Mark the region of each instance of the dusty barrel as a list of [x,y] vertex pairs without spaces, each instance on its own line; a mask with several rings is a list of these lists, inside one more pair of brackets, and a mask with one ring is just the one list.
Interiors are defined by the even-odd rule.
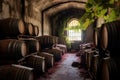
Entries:
[[97,73],[99,61],[99,54],[94,54],[92,57],[90,69],[91,74],[92,74],[95,78]]
[[54,59],[53,54],[48,53],[44,52],[40,52],[36,54],[39,56],[45,57],[45,61],[46,67],[47,68],[53,67],[54,63]]
[[56,44],[56,48],[57,47],[61,49],[63,54],[67,52],[67,46],[63,44]]
[[38,52],[40,48],[39,41],[35,39],[20,39],[23,40],[25,42],[29,51],[28,50],[29,54],[33,53]]
[[34,69],[27,67],[26,67],[19,65],[3,65],[5,66],[0,66],[0,80],[34,80],[34,76],[32,70]]
[[100,36],[101,32],[101,28],[96,28],[95,30],[94,28],[93,35],[93,41],[96,48],[100,48],[100,38],[101,40]]
[[34,72],[38,74],[45,72],[45,59],[46,58],[42,57],[36,55],[32,55],[32,56],[27,57],[25,61],[26,63],[23,65],[34,68]]
[[93,53],[94,55],[94,51],[93,51],[90,49],[86,49],[85,51],[86,61],[85,59],[86,63],[86,66],[88,70],[89,72],[90,70],[91,64]]
[[33,36],[38,36],[39,32],[39,27],[34,25],[33,26]]
[[45,41],[46,41],[42,36],[39,36],[35,38],[39,41],[39,44],[42,50],[43,49],[44,49],[46,45]]
[[5,40],[0,40],[0,59],[14,59],[12,60],[16,59],[19,59],[27,55],[27,47],[24,41],[22,41],[14,39],[3,39]]
[[22,35],[25,34],[25,28],[23,20],[19,19],[11,18],[6,18],[8,19],[4,19],[0,20],[0,31],[1,37],[15,37],[22,34]]
[[54,60],[56,61],[60,61],[62,57],[62,51],[57,49],[46,49],[41,51],[46,52],[52,54],[53,54]]
[[114,59],[107,57],[106,57],[102,59],[98,68],[97,77],[97,79],[95,80],[119,80],[120,78],[118,75],[119,75],[118,67],[119,68],[118,66],[117,68],[117,65]]
[[49,48],[52,48],[53,44],[53,40],[54,41],[52,37],[53,36],[46,35],[41,36],[37,37],[37,41],[38,39],[41,47],[41,49]]
[[33,30],[33,25],[30,23],[25,22],[25,35],[27,35],[32,36],[34,31]]
[[[102,25],[101,30],[101,45],[102,49],[107,50],[109,50],[111,53],[119,51],[120,47],[119,48],[120,42],[120,26],[119,28],[120,24],[120,21],[114,21],[112,22],[106,23]],[[110,55],[114,56],[117,56],[117,52],[116,54],[115,53]]]

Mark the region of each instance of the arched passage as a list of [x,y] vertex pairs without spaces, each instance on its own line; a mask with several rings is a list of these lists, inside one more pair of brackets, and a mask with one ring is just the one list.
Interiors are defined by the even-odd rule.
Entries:
[[81,41],[81,32],[82,34],[80,27],[79,29],[80,24],[79,19],[75,18],[70,19],[67,23],[67,27],[68,29],[67,32],[67,37],[69,41]]

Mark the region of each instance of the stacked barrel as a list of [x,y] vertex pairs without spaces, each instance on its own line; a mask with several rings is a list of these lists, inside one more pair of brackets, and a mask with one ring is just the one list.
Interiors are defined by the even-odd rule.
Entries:
[[100,47],[101,48],[100,51],[99,55],[102,55],[102,60],[101,58],[100,66],[98,68],[98,72],[97,79],[100,80],[100,79],[107,80],[120,79],[119,75],[118,75],[120,71],[119,67],[120,67],[119,57],[120,49],[119,44],[120,46],[120,31],[119,33],[120,27],[120,21],[118,20],[115,21],[106,23],[101,26],[100,37],[101,37],[100,42],[101,42]]
[[[24,21],[23,23],[22,19],[8,18],[6,19],[4,19],[0,20],[0,40],[1,38],[0,43],[0,73],[1,77],[0,75],[0,80],[9,80],[7,79],[12,80],[34,80],[33,69],[33,68],[28,67],[20,65],[18,62],[19,59],[23,59],[22,58],[27,56],[28,54],[27,50],[28,52],[27,46],[25,42],[17,39],[18,34],[19,35],[23,35],[25,34],[25,30]],[[9,74],[11,75],[8,75]]]
[[56,38],[54,36],[44,35],[43,36],[39,36],[38,35],[37,40],[39,40],[41,48],[42,53],[43,52],[46,52],[52,54],[54,57],[55,62],[60,61],[62,57],[62,50],[58,48],[57,49],[55,45],[57,44],[55,44],[56,42],[54,38]]
[[88,71],[93,79],[94,80],[116,80],[120,79],[119,75],[120,69],[120,56],[119,58],[120,48],[120,20],[117,20],[115,21],[102,24],[103,25],[99,28],[94,29],[93,38],[94,41],[93,42],[94,46],[91,46],[91,43],[84,43],[80,45],[81,61],[81,65],[87,68]]
[[[49,55],[46,53],[41,53],[42,56],[37,55],[38,51],[39,53],[39,49],[40,49],[38,40],[37,40],[33,37],[36,37],[38,35],[39,31],[38,27],[30,23],[25,22],[21,19],[9,18],[4,19],[0,20],[0,76],[0,80],[34,80],[34,74],[37,73],[41,74],[41,73],[45,72],[46,68],[46,63],[49,62],[50,65],[50,60],[51,61],[55,61],[51,58],[53,58],[53,55]],[[51,62],[52,66],[53,64],[53,62]],[[51,57],[48,59],[47,58],[47,57]],[[10,76],[7,74],[11,74]],[[46,62],[47,59],[48,61]]]
[[87,49],[87,47],[84,51],[85,55],[85,65],[92,76],[93,78],[93,80],[109,80],[120,79],[119,75],[120,69],[119,70],[120,66],[120,56],[119,58],[120,49],[119,44],[120,46],[120,21],[118,20],[115,21],[106,23],[104,23],[100,28],[96,28],[94,31],[93,37],[94,43],[94,48],[90,47],[92,48]]
[[34,80],[34,76],[32,70],[34,69],[27,67],[23,66],[14,64],[10,65],[4,65],[0,66],[0,80]]
[[[15,38],[16,37],[19,35],[21,35],[25,34],[25,30],[24,23],[21,19],[9,18],[5,19],[0,20],[0,40],[1,38],[0,43],[0,48],[1,46],[0,51],[0,60],[1,60],[0,62],[4,61],[10,63],[9,61],[14,62],[15,62],[23,57],[27,55],[27,46],[24,41],[21,41]],[[2,66],[2,63],[1,64]]]
[[[34,80],[36,74],[39,75],[42,73],[46,72],[50,68],[54,66],[54,62],[60,61],[62,57],[62,53],[61,49],[53,47],[53,46],[56,42],[54,37],[52,36],[38,36],[39,32],[39,28],[31,23],[25,22],[21,19],[9,18],[4,19],[0,20],[0,75],[4,75],[2,76],[0,76],[0,80]],[[6,74],[11,74],[10,76]]]

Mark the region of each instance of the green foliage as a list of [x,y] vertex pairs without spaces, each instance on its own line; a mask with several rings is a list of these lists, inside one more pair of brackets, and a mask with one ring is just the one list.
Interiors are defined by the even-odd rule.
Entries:
[[66,44],[68,49],[71,49],[71,41],[69,41],[67,35],[65,38]]
[[[85,10],[86,8],[86,13],[84,14],[80,20],[81,24],[81,25],[83,28],[81,29],[85,29],[98,18],[102,17],[103,18],[105,19],[105,22],[110,22],[115,20],[119,18],[120,18],[120,7],[116,7],[116,5],[114,3],[115,0],[87,0],[89,1],[86,3],[86,7]],[[110,9],[110,11],[108,14],[108,10]],[[117,1],[119,0],[116,0]]]
[[73,30],[78,31],[80,29],[80,25],[78,26],[72,26],[70,27],[68,26],[64,29],[67,30]]

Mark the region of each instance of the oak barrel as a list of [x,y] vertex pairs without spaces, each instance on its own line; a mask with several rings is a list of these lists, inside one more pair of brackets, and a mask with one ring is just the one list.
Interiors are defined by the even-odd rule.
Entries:
[[28,67],[23,66],[14,64],[10,65],[6,65],[0,66],[0,80],[34,80],[33,69]]
[[39,27],[35,25],[33,25],[33,36],[38,36],[39,32]]
[[97,76],[96,80],[119,80],[120,78],[118,75],[119,75],[119,73],[118,68],[120,67],[117,67],[116,61],[113,59],[109,57],[104,57],[100,62],[98,69]]
[[114,21],[112,22],[106,23],[102,25],[101,30],[101,45],[102,49],[107,50],[108,50],[112,53],[115,53],[110,55],[114,56],[117,56],[117,53],[115,52],[119,51],[120,47],[119,44],[120,46],[120,26],[119,28],[120,24],[120,21]]
[[90,69],[91,74],[94,76],[95,79],[98,69],[99,59],[99,54],[94,54],[92,57]]
[[16,37],[16,36],[25,34],[25,28],[24,23],[22,19],[8,18],[0,20],[0,33],[1,35],[0,36],[4,38],[5,37]]
[[27,35],[32,36],[34,31],[33,28],[33,27],[32,23],[25,22],[25,35]]
[[42,35],[44,36],[39,36],[35,39],[39,40],[39,42],[42,50],[43,49],[48,48],[52,48],[52,47],[54,43],[52,42],[54,41],[52,37],[53,36],[46,35]]
[[45,52],[40,52],[36,54],[39,56],[45,57],[45,60],[46,68],[50,68],[53,67],[54,63],[54,57],[53,56],[55,55]]
[[24,43],[28,44],[27,45],[29,52],[28,50],[29,54],[33,53],[38,52],[40,48],[39,41],[35,39],[20,39],[26,42]]
[[95,30],[94,28],[93,35],[93,40],[95,47],[99,49],[100,47],[101,49],[100,45],[100,41],[101,37],[100,39],[101,32],[101,28],[96,28]]
[[14,59],[13,60],[22,58],[23,57],[27,55],[27,47],[24,41],[22,41],[14,39],[3,39],[5,40],[0,40],[0,59],[12,59],[10,60]]
[[25,61],[27,63],[23,64],[23,65],[33,68],[34,68],[34,72],[38,74],[45,72],[45,59],[46,58],[35,55],[32,55],[28,57],[27,57]]
[[91,65],[93,54],[94,56],[94,51],[89,51],[85,53],[86,55],[86,60],[85,60],[86,62],[86,66],[89,72],[90,70]]
[[60,61],[62,58],[62,51],[57,49],[45,49],[40,51],[45,52],[52,54],[54,58],[55,62]]

